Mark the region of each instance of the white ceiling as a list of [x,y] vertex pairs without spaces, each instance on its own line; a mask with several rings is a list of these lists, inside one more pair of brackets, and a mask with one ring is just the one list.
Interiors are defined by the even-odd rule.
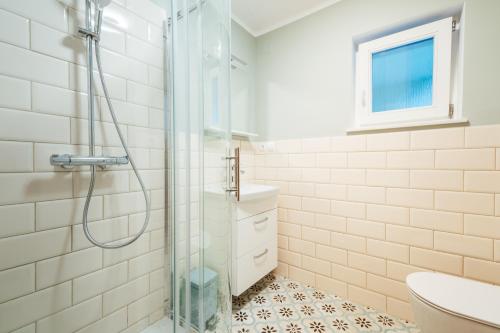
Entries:
[[234,20],[241,25],[253,35],[258,36],[274,30],[292,22],[300,19],[335,3],[341,0],[232,0],[232,15]]

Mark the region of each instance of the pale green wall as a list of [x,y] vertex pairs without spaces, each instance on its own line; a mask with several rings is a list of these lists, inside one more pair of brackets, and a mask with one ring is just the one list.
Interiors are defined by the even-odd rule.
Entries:
[[255,37],[254,37],[236,22],[232,20],[231,29],[231,53],[235,54],[241,58],[246,60],[250,65],[255,66],[256,62],[257,54],[257,41]]
[[[260,137],[264,139],[272,139],[342,135],[353,123],[353,52],[352,37],[364,33],[417,18],[465,2],[454,0],[344,0],[328,8],[282,28],[257,38],[257,124]],[[500,88],[500,0],[465,0],[466,14],[463,109],[464,115],[474,124],[500,123],[500,108],[499,104]]]

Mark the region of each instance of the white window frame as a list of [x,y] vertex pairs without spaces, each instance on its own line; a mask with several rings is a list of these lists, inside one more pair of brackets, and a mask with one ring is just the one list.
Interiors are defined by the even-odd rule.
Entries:
[[[449,17],[440,20],[359,44],[356,56],[356,91],[355,96],[356,128],[370,127],[393,124],[401,124],[401,128],[406,124],[437,120],[449,119],[452,40],[452,30],[453,18]],[[427,39],[434,38],[433,93],[432,105],[424,107],[418,107],[379,112],[372,112],[372,54]]]

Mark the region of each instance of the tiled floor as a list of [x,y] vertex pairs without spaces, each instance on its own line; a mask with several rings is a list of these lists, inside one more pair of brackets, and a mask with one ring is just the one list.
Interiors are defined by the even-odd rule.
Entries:
[[336,296],[323,293],[313,288],[294,281],[270,274],[241,296],[233,299],[233,333],[317,333],[338,332],[347,333],[370,332],[401,333],[419,333],[415,325],[369,308],[342,299]]

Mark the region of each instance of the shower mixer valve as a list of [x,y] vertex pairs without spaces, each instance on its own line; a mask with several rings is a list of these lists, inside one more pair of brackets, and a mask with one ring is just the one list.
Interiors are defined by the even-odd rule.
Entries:
[[118,157],[110,156],[78,156],[67,154],[55,154],[50,156],[50,161],[51,165],[69,169],[78,166],[98,166],[103,169],[107,166],[120,165],[125,165],[129,163],[129,157],[127,156]]

